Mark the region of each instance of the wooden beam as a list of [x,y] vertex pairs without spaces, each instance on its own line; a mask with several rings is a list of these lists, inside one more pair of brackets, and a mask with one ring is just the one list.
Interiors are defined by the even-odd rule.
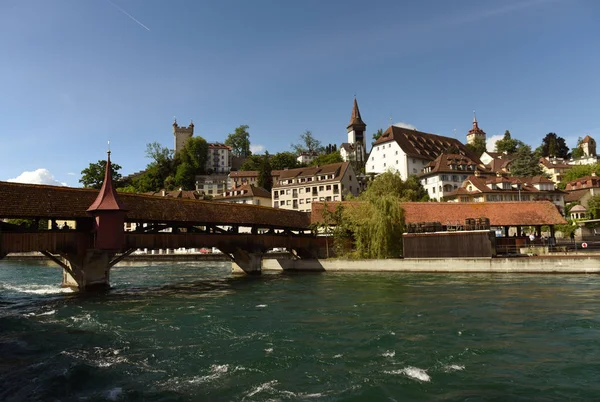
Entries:
[[120,255],[114,257],[108,264],[109,268],[113,267],[115,265],[131,254],[137,249],[133,248],[130,248]]

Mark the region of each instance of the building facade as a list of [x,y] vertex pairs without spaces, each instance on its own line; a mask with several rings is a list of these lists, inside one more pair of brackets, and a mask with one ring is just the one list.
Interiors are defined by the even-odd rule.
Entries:
[[432,200],[442,201],[446,195],[458,189],[468,177],[475,174],[484,175],[491,175],[490,171],[480,161],[479,163],[467,156],[458,154],[449,154],[443,153],[434,160],[426,165],[419,177],[420,182]]
[[214,197],[213,200],[221,202],[236,203],[258,205],[271,207],[272,204],[271,199],[271,193],[264,189],[251,184],[247,184],[228,190],[221,194]]
[[283,170],[273,186],[272,193],[272,207],[308,212],[312,210],[312,202],[341,201],[346,194],[359,195],[359,184],[350,162],[343,162],[316,167],[311,167]]
[[208,150],[206,166],[205,167],[207,172],[211,172],[221,174],[227,174],[230,172],[232,164],[232,151],[231,147],[218,143],[208,143]]
[[198,193],[210,196],[215,196],[221,194],[227,190],[228,180],[228,176],[221,174],[213,174],[211,175],[197,175],[195,178],[196,186],[196,190]]
[[[259,171],[233,171],[228,174],[227,190],[231,189],[247,184],[258,186]],[[273,183],[276,183],[282,171],[283,170],[272,170],[271,174]]]
[[431,134],[396,126],[390,126],[374,144],[365,168],[367,174],[379,174],[390,171],[399,173],[403,180],[407,179],[409,175],[419,175],[427,165],[449,149],[454,150],[456,154],[471,157],[475,162],[480,163],[478,158],[470,154],[469,150],[458,139]]

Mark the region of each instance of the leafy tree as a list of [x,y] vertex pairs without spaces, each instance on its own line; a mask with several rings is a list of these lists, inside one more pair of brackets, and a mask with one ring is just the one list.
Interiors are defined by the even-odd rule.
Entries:
[[205,172],[208,155],[208,145],[205,139],[201,137],[191,137],[186,143],[183,149],[177,154],[176,171],[174,178],[174,183],[186,190],[190,190],[195,189],[195,175],[204,174]]
[[593,173],[600,174],[600,164],[596,163],[591,165],[574,165],[567,170],[566,171],[563,176],[561,183],[567,184],[569,182],[578,179],[582,177],[589,176]]
[[592,219],[599,219],[600,217],[600,195],[594,195],[588,202],[588,216]]
[[384,130],[380,128],[380,129],[377,130],[377,132],[372,134],[372,140],[373,138],[372,144],[376,141],[383,135],[384,131]]
[[337,150],[336,152],[325,154],[320,155],[315,158],[311,161],[310,166],[321,166],[334,163],[339,163],[343,162],[341,155]]
[[300,143],[291,145],[293,151],[297,154],[306,153],[304,152],[320,154],[324,151],[320,141],[313,137],[312,132],[307,130],[302,134],[300,136]]
[[378,176],[368,184],[366,192],[362,192],[374,197],[383,196],[387,194],[391,194],[400,199],[400,201],[406,202],[413,201],[428,201],[429,197],[425,188],[421,185],[417,175],[410,175],[405,182],[397,172],[392,172],[388,171]]
[[163,146],[157,142],[156,142],[146,144],[146,149],[145,153],[147,158],[151,159],[155,163],[159,165],[163,165],[170,164],[173,159],[173,150]]
[[266,151],[262,158],[262,162],[260,167],[259,174],[257,182],[258,186],[261,187],[270,192],[272,188],[273,184],[272,175],[272,170],[270,162],[270,155]]
[[579,159],[583,157],[584,155],[583,148],[582,150],[581,144],[583,140],[580,136],[577,141],[577,145],[576,147],[572,149],[572,158],[575,159]]
[[519,147],[519,146],[523,144],[521,141],[512,138],[509,130],[506,130],[503,139],[496,142],[495,147],[495,151],[500,153],[504,153],[511,154],[515,153]]
[[539,158],[537,158],[531,150],[530,146],[522,143],[518,148],[514,160],[510,164],[510,171],[513,177],[530,177],[544,175],[544,173],[539,163]]
[[475,155],[479,157],[480,156],[487,150],[486,146],[486,142],[483,138],[477,137],[475,137],[474,141],[471,143],[466,145],[467,149],[470,151]]
[[291,169],[303,166],[298,162],[297,157],[294,153],[290,152],[282,152],[278,153],[270,157],[270,163],[273,170],[282,170],[286,168]]
[[[82,176],[79,182],[82,183],[85,188],[101,189],[104,179],[106,167],[106,160],[100,160],[96,163],[90,163],[89,166],[81,171]],[[113,181],[116,185],[120,182],[122,175],[118,172],[121,168],[121,166],[117,164],[111,162],[111,169]]]
[[232,147],[232,155],[240,157],[247,157],[251,155],[250,146],[250,136],[248,132],[249,126],[247,125],[241,125],[235,129],[234,133],[230,133],[225,141],[225,145]]
[[543,138],[540,151],[541,151],[541,157],[547,157],[552,156],[567,159],[571,156],[570,155],[569,148],[563,138],[556,135],[556,133],[550,132]]
[[240,171],[255,171],[259,170],[262,162],[262,156],[260,155],[250,155],[244,162],[240,167]]

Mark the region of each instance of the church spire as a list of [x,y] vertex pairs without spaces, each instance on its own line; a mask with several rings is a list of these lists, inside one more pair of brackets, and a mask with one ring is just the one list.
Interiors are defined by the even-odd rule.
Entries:
[[362,120],[357,102],[356,97],[354,99],[354,103],[351,117],[350,122],[347,128],[350,130],[352,128],[361,128],[364,130],[366,127],[366,125]]
[[107,158],[104,181],[99,193],[95,201],[87,210],[88,212],[101,211],[125,211],[125,209],[120,202],[113,186],[112,175],[112,171],[110,157],[111,152],[109,148],[107,152]]

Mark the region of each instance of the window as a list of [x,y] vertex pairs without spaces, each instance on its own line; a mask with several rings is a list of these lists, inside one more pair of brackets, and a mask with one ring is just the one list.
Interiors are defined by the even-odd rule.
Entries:
[[374,170],[374,165],[372,165],[372,170]]
[[349,186],[349,191],[352,192],[352,186]]
[[286,195],[290,195],[290,190],[289,189],[285,190],[286,192],[285,193]]
[[396,166],[398,164],[398,160],[396,160]]
[[309,198],[308,198],[305,200],[306,204],[310,204],[311,203],[311,199]]
[[322,185],[320,186],[319,187],[319,191],[324,191],[324,186]]
[[389,145],[388,143],[388,148],[392,147],[391,146],[391,142]]
[[436,190],[436,189],[434,186],[432,189],[432,193],[435,194]]
[[278,208],[279,206],[279,202],[277,201],[275,201],[273,205],[275,207],[273,208]]
[[338,194],[339,192],[339,188],[337,184],[334,184],[333,187],[333,192],[334,194]]
[[349,180],[352,181],[352,175],[349,175]]
[[417,173],[417,169],[415,168],[413,168],[413,173],[417,174],[415,173]]
[[291,200],[287,200],[286,203],[286,205],[291,205]]
[[304,204],[304,199],[300,199],[299,202],[299,204]]
[[383,158],[387,157],[385,156],[387,155],[383,154]]
[[326,191],[331,191],[332,187],[331,185],[327,185],[326,187]]
[[396,149],[395,154],[396,155],[398,155],[398,151]]
[[412,161],[413,164],[416,163],[416,159],[413,158]]
[[310,193],[311,189],[311,187],[306,187],[305,190],[306,193]]

